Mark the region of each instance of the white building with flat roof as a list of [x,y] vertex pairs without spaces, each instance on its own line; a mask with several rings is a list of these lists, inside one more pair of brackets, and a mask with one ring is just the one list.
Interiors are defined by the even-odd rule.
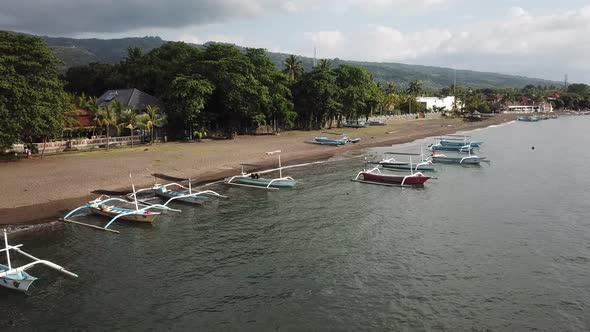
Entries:
[[[455,96],[448,96],[446,97],[417,97],[417,102],[424,104],[427,110],[432,110],[436,107],[437,110],[444,108],[444,111],[452,111],[455,106]],[[456,107],[459,111],[462,108],[460,103],[457,103]]]

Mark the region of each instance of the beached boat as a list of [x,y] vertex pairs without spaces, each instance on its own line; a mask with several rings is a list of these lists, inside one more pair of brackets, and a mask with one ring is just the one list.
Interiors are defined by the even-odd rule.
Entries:
[[[10,289],[24,292],[28,291],[31,284],[38,279],[30,275],[25,271],[37,265],[42,265],[50,268],[69,276],[77,278],[77,275],[52,262],[45,260],[41,260],[21,250],[22,245],[12,246],[8,244],[8,239],[6,230],[4,228],[4,236],[5,248],[0,250],[0,252],[5,252],[6,254],[7,265],[0,264],[0,286]],[[10,255],[11,250],[33,260],[33,262],[17,267],[12,266]]]
[[349,141],[345,139],[333,139],[325,137],[315,137],[312,139],[312,143],[323,145],[327,145],[336,146],[346,145]]
[[349,121],[343,122],[341,125],[341,127],[348,128],[356,128],[354,129],[363,128],[367,128],[368,126],[368,124],[364,122],[356,120],[351,120]]
[[415,154],[400,153],[392,152],[385,152],[385,158],[378,163],[380,165],[384,168],[393,169],[409,170],[420,171],[434,171],[435,167],[431,160],[425,160],[422,153],[421,156],[421,161],[415,164],[411,162],[411,156],[409,162],[405,161],[398,161],[393,157],[387,158],[388,155],[397,155],[414,156]]
[[272,190],[277,190],[280,188],[294,188],[297,182],[291,177],[282,177],[282,170],[281,159],[280,155],[281,151],[267,152],[267,155],[271,155],[278,154],[279,169],[278,167],[279,174],[279,178],[263,178],[257,173],[245,173],[242,164],[242,170],[240,175],[234,176],[225,180],[225,184],[240,186]]

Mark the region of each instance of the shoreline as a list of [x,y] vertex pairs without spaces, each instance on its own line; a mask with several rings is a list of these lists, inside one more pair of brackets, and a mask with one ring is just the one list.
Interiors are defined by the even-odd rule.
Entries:
[[[276,158],[261,157],[265,151],[275,150],[278,146],[282,151],[283,166],[326,160],[346,152],[382,146],[407,143],[425,138],[488,127],[516,120],[516,115],[500,115],[479,122],[467,122],[457,119],[422,119],[396,122],[380,127],[370,127],[365,130],[336,128],[329,131],[339,132],[344,131],[351,136],[361,136],[361,143],[339,147],[321,146],[307,143],[301,138],[326,135],[320,131],[300,132],[288,132],[275,136],[240,137],[232,141],[214,141],[194,143],[168,143],[157,146],[142,146],[131,149],[127,148],[109,152],[99,151],[65,155],[48,156],[41,160],[29,160],[7,164],[0,164],[0,182],[21,190],[8,191],[3,187],[0,192],[4,198],[11,194],[9,203],[0,203],[0,225],[28,228],[32,225],[47,224],[60,219],[65,213],[97,196],[90,192],[95,190],[130,191],[128,174],[141,175],[133,179],[137,188],[152,186],[155,179],[149,174],[162,173],[172,176],[198,178],[198,185],[219,181],[240,172],[240,162],[254,165],[247,171],[258,171],[276,167]],[[28,182],[37,182],[41,190],[31,193],[25,184],[18,181],[20,175],[34,177]],[[158,166],[161,159],[172,151],[176,160]],[[107,176],[111,164],[119,166],[116,179]],[[206,161],[203,165],[195,166],[191,159]],[[38,173],[38,168],[49,172],[46,176]],[[35,203],[26,205],[17,203],[28,200]],[[85,185],[90,186],[89,190],[76,190]],[[141,153],[155,151],[149,154],[147,160]],[[227,162],[215,167],[217,160]],[[51,188],[62,188],[58,193]],[[78,170],[75,166],[88,167]],[[143,167],[151,161],[150,167]],[[75,176],[76,169],[81,173]],[[110,158],[103,158],[106,153]]]

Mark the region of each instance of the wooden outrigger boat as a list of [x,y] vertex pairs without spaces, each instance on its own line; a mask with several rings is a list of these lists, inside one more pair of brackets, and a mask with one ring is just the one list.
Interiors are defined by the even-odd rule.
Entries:
[[[172,198],[164,204],[147,204],[138,202],[135,187],[132,182],[132,194],[133,202],[124,199],[102,195],[98,198],[69,212],[63,219],[63,221],[96,229],[118,233],[120,232],[108,228],[118,219],[130,221],[148,223],[154,222],[157,217],[161,215],[161,211],[167,211],[182,212],[179,210],[170,208],[166,205],[172,201]],[[85,208],[94,214],[104,216],[111,218],[109,222],[103,227],[84,223],[71,219],[77,211],[84,210]]]
[[281,150],[271,152],[267,152],[267,155],[271,155],[278,154],[279,166],[278,170],[279,172],[279,178],[262,178],[256,173],[245,173],[242,164],[242,170],[240,175],[234,176],[225,180],[224,183],[231,185],[271,190],[277,190],[280,188],[293,188],[296,184],[298,182],[291,177],[283,177],[282,172],[281,158],[280,156]]
[[[8,242],[6,229],[4,229],[4,236],[5,248],[0,250],[0,252],[6,251],[7,266],[0,264],[0,286],[11,289],[24,292],[28,291],[31,284],[38,279],[30,275],[25,271],[37,265],[43,265],[62,273],[71,277],[77,278],[77,275],[56,264],[46,260],[39,259],[21,250],[22,245],[10,246]],[[13,267],[10,257],[10,250],[20,254],[32,260],[32,262],[19,267]]]
[[[484,142],[478,141],[472,141],[468,142],[466,138],[470,136],[462,135],[446,135],[452,138],[448,138],[441,137],[438,143],[431,145],[431,150],[453,151],[465,153],[473,151],[473,149],[479,149]],[[453,138],[454,137],[462,137],[460,138]]]
[[446,136],[451,138],[441,138],[440,142],[439,143],[444,146],[456,146],[460,147],[462,146],[469,145],[475,148],[480,148],[483,143],[482,141],[467,141],[467,138],[471,136],[463,135],[448,135]]
[[385,158],[378,163],[380,165],[384,168],[393,169],[410,170],[419,171],[434,171],[435,167],[431,160],[426,160],[422,151],[420,155],[422,160],[418,163],[414,164],[412,162],[400,161],[396,160],[394,157],[390,158],[387,158],[387,155],[396,155],[411,156],[415,156],[415,154],[402,153],[392,152],[385,152]]
[[[229,198],[212,190],[194,191],[192,187],[192,182],[190,178],[185,181],[188,183],[188,187],[185,186],[178,183],[170,183],[165,185],[157,184],[152,187],[138,190],[135,193],[135,195],[147,191],[152,191],[157,196],[167,200],[163,205],[165,206],[174,201],[191,204],[197,204],[199,205],[205,203],[210,197],[223,198]],[[132,199],[133,192],[128,196]]]
[[332,139],[325,137],[314,137],[311,142],[311,143],[323,145],[338,146],[345,145],[349,142],[345,139]]
[[[420,172],[414,172],[413,164],[410,157],[410,175],[386,174],[382,173],[379,167],[376,167],[367,171],[365,167],[364,171],[359,172],[353,181],[370,184],[394,186],[421,186],[432,177],[426,176]],[[406,154],[411,156],[413,154]]]
[[470,150],[468,152],[468,156],[460,156],[462,155],[454,156],[448,156],[444,154],[440,154],[436,153],[436,150],[432,150],[432,155],[427,158],[431,160],[435,163],[442,163],[459,164],[463,165],[464,164],[479,164],[483,161],[487,161],[487,157],[481,157],[476,155],[472,155]]

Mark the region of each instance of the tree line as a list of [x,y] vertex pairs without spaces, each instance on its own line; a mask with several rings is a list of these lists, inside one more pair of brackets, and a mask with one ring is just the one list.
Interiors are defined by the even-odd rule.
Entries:
[[[208,132],[248,132],[260,125],[271,125],[285,129],[316,129],[333,126],[347,119],[366,118],[374,114],[415,113],[426,111],[423,104],[416,101],[416,95],[456,95],[467,111],[491,112],[495,102],[519,101],[526,97],[533,102],[551,101],[555,108],[590,108],[590,88],[584,84],[571,84],[568,89],[538,86],[527,86],[522,89],[487,89],[473,90],[466,87],[452,86],[435,91],[424,87],[421,81],[414,81],[405,86],[398,86],[393,82],[379,82],[364,68],[344,64],[336,67],[328,60],[322,60],[311,70],[305,71],[299,58],[293,55],[287,58],[282,68],[277,68],[262,49],[242,49],[228,44],[210,44],[202,49],[180,42],[170,42],[145,54],[138,48],[130,48],[125,59],[117,64],[93,64],[71,67],[61,78],[57,70],[58,60],[44,42],[36,37],[0,32],[0,147],[9,147],[14,143],[62,136],[65,129],[75,127],[76,110],[81,108],[91,112],[94,125],[107,136],[116,135],[127,129],[133,134],[132,128],[141,128],[153,133],[154,126],[165,125],[168,136],[179,139],[203,135]],[[159,109],[153,108],[139,114],[138,110],[124,110],[116,103],[103,108],[96,105],[96,98],[108,89],[136,88],[155,96],[161,101]],[[490,96],[496,95],[496,100],[490,102]]]

